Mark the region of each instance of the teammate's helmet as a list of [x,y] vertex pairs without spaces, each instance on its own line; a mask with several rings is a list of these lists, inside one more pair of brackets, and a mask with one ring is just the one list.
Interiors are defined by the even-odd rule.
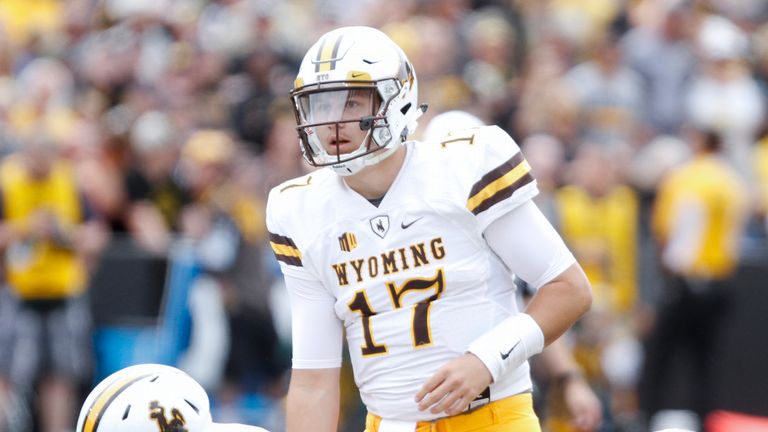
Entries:
[[144,364],[126,368],[112,374],[97,385],[87,398],[80,412],[76,432],[124,432],[147,431],[176,432],[211,432],[212,423],[208,396],[202,387],[185,373],[173,367],[154,364]]
[[[351,175],[365,167],[379,162],[395,151],[416,128],[416,121],[426,108],[417,105],[417,82],[414,68],[401,49],[392,40],[379,30],[361,26],[339,28],[325,34],[310,48],[303,60],[291,94],[297,119],[301,147],[304,158],[313,166],[331,166],[339,175]],[[318,127],[333,128],[338,139],[341,125],[345,127],[354,127],[367,132],[360,145],[342,155],[339,151],[327,151],[318,135]],[[352,95],[363,96],[370,104],[364,114],[353,117],[344,114]]]
[[445,138],[449,133],[461,131],[467,129],[480,127],[484,126],[484,122],[479,118],[468,112],[460,110],[451,110],[439,114],[432,118],[426,126],[422,137],[424,141],[432,141]]

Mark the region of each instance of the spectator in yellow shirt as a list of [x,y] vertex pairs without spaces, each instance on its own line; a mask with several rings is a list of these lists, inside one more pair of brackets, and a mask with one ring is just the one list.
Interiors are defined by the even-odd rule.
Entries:
[[748,190],[740,175],[721,155],[721,136],[713,131],[695,131],[690,139],[694,154],[693,159],[675,169],[660,184],[652,218],[652,230],[659,245],[662,266],[667,276],[654,329],[647,350],[643,398],[647,411],[651,414],[665,408],[663,395],[668,389],[663,385],[670,382],[670,360],[681,353],[695,374],[694,385],[688,389],[693,410],[702,418],[711,407],[709,379],[714,335],[727,304],[730,280],[739,265],[739,244],[743,236],[748,213],[747,198]]

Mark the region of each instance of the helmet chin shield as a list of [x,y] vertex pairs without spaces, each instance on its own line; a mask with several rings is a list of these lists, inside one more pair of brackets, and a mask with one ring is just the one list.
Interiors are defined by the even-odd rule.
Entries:
[[303,156],[310,165],[318,167],[329,166],[340,175],[352,175],[364,168],[379,162],[393,153],[415,129],[417,119],[423,112],[416,102],[417,90],[415,72],[400,48],[380,31],[366,27],[345,27],[327,33],[309,50],[303,61],[291,95],[296,116],[298,133]]

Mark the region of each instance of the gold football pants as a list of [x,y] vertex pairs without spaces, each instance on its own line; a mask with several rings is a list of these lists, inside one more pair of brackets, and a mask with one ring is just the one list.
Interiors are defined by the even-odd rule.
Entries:
[[[416,432],[541,432],[539,421],[533,409],[532,397],[531,393],[523,393],[492,402],[469,412],[428,422],[421,422],[417,424]],[[366,419],[366,432],[378,432],[378,426],[381,421],[379,416],[369,413]]]

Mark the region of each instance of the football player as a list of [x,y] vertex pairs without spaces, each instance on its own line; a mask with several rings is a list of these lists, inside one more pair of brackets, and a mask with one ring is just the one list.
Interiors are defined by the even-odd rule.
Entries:
[[[366,27],[344,27],[325,34],[310,48],[303,60],[292,93],[301,148],[307,163],[323,168],[274,188],[269,195],[267,218],[271,244],[282,269],[291,300],[293,341],[293,370],[287,401],[287,431],[336,431],[338,419],[342,334],[346,334],[356,382],[368,411],[367,432],[443,430],[460,431],[540,431],[532,405],[528,360],[572,325],[591,305],[591,288],[579,265],[558,235],[530,199],[538,192],[528,164],[513,140],[498,127],[480,127],[453,134],[444,141],[421,143],[407,140],[426,107],[418,104],[416,72],[400,48],[380,31]],[[539,288],[524,313],[516,309],[510,271]]]
[[194,380],[181,370],[168,366],[156,364],[143,364],[125,368],[112,374],[99,383],[89,394],[80,411],[76,432],[126,432],[147,431],[172,432],[269,432],[262,428],[237,424],[217,424],[212,421],[208,397],[204,389]]
[[[543,420],[550,430],[567,431],[573,430],[582,431],[593,431],[598,429],[602,422],[602,407],[599,398],[590,387],[564,338],[560,337],[547,346],[537,358],[539,364],[547,375],[553,389],[558,387],[569,418],[565,419],[550,413],[549,418]],[[422,137],[425,141],[448,141],[456,130],[459,134],[464,129],[486,126],[483,121],[469,112],[458,110],[452,110],[436,114],[425,127]],[[515,300],[522,306],[534,294],[528,284],[519,279],[515,281],[518,296]],[[534,164],[531,169],[535,172],[537,168]]]

